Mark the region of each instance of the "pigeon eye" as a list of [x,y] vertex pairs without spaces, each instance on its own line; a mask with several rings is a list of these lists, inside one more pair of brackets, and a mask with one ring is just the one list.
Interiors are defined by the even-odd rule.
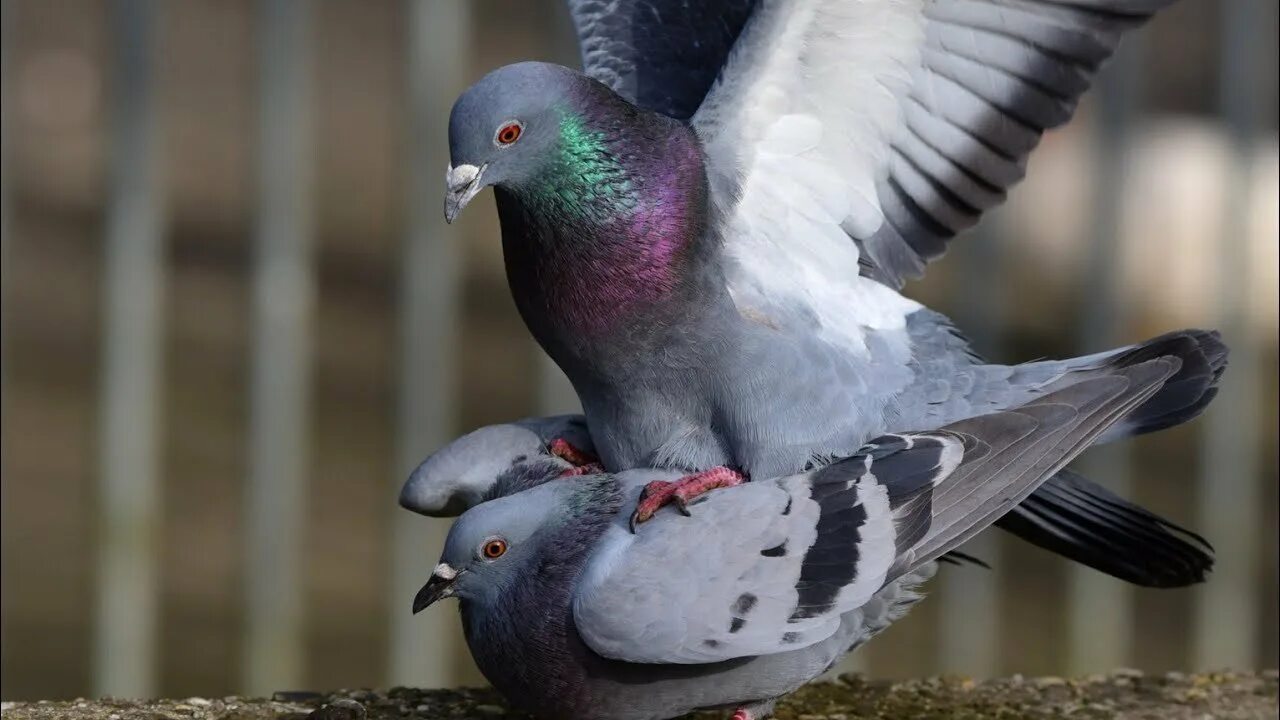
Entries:
[[507,146],[516,142],[521,136],[523,129],[523,125],[517,121],[511,121],[500,126],[495,135],[495,144],[502,146]]
[[507,542],[500,538],[494,538],[485,542],[481,550],[484,557],[491,560],[499,558],[505,554],[508,548]]

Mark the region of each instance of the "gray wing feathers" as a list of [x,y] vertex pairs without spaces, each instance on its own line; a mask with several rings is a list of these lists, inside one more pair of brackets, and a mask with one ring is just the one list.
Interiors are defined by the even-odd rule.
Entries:
[[[900,546],[901,524],[927,528],[928,516],[921,518],[919,498],[960,463],[959,443],[949,434],[883,435],[854,456],[810,472],[714,492],[694,507],[691,518],[662,512],[633,536],[620,523],[606,538],[589,563],[574,603],[574,620],[585,643],[603,656],[634,662],[702,663],[795,650],[826,640],[839,629],[842,615],[860,606],[881,589]],[[638,483],[622,473],[623,483],[634,489]]]
[[567,4],[577,30],[585,73],[609,86],[636,105],[680,119],[687,119],[696,110],[719,73],[735,41],[755,8],[756,0],[702,0],[693,3],[681,0],[568,0]]
[[480,428],[457,439],[428,456],[411,474],[401,490],[400,504],[407,509],[429,516],[452,517],[493,496],[516,491],[554,477],[556,468],[563,469],[569,465],[547,454],[547,445],[558,437],[589,453],[595,452],[584,417],[580,415],[560,415],[547,417],[534,417]]
[[1100,65],[1113,53],[1123,32],[1138,25],[1173,0],[1089,0],[1066,2],[1059,0],[940,0],[926,4],[925,41],[908,96],[903,101],[903,124],[893,142],[888,174],[876,186],[886,222],[861,244],[876,266],[870,275],[895,287],[923,272],[924,263],[942,254],[950,237],[976,224],[982,213],[1003,201],[1007,189],[1024,177],[1026,156],[1036,147],[1044,130],[1066,123]]
[[787,619],[796,607],[801,562],[798,553],[813,543],[819,507],[807,497],[807,485],[792,477],[783,480],[752,483],[716,493],[694,506],[692,517],[662,512],[633,535],[621,523],[610,530],[593,556],[577,589],[573,607],[575,624],[585,643],[602,656],[633,662],[666,663],[703,663],[805,646],[833,633],[839,619],[818,616],[787,625]]
[[1122,369],[1106,371],[1106,375],[1075,381],[1017,409],[974,418],[950,425],[945,429],[989,446],[989,450],[976,460],[963,462],[954,474],[934,490],[933,518],[928,535],[909,552],[909,562],[900,562],[900,571],[934,559],[969,539],[1014,507],[1119,419],[1153,395],[1181,366],[1176,357],[1161,357]]
[[[1014,507],[1111,425],[1155,393],[1181,367],[1178,357],[1152,356],[1158,347],[1123,358],[1123,363],[1070,374],[1048,386],[1044,395],[1015,409],[967,419],[930,432],[894,434],[877,437],[856,455],[810,472],[714,492],[694,507],[692,518],[663,512],[633,536],[618,521],[589,561],[574,601],[574,622],[587,645],[605,657],[634,662],[702,663],[795,650],[824,640],[839,629],[841,616],[867,602],[881,587],[947,553]],[[645,476],[626,483],[635,495]]]

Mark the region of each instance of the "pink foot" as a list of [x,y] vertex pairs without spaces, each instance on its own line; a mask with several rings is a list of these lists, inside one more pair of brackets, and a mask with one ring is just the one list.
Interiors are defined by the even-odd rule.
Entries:
[[775,700],[768,700],[737,708],[732,716],[731,720],[764,720],[772,716]]
[[548,445],[548,450],[551,454],[564,460],[574,466],[562,472],[559,477],[568,477],[601,473],[604,472],[604,468],[597,458],[592,454],[582,450],[562,438],[556,438]]
[[689,515],[688,505],[692,501],[711,490],[739,485],[746,481],[743,475],[726,467],[721,466],[683,477],[673,482],[659,480],[648,483],[643,490],[630,520],[630,528],[634,534],[636,526],[650,519],[662,507],[673,501],[682,514]]

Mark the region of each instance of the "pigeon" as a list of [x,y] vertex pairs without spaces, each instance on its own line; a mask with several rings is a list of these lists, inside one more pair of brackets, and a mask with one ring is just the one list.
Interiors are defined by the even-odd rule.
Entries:
[[700,498],[690,519],[664,512],[632,534],[627,510],[637,504],[644,487],[678,475],[676,470],[647,469],[559,478],[473,506],[451,526],[439,563],[412,603],[415,613],[446,597],[458,597],[468,647],[485,677],[516,706],[546,718],[603,720],[660,720],[703,709],[735,708],[735,720],[766,718],[776,700],[829,669],[843,656],[907,612],[938,559],[1006,513],[1107,429],[1162,390],[1182,364],[1171,341],[1142,348],[1094,369],[1073,372],[1027,403],[919,432],[895,432],[875,438],[852,455],[810,471],[725,488]]
[[[647,2],[570,0],[583,52],[584,72],[542,62],[520,62],[489,73],[457,99],[450,116],[445,219],[452,220],[485,186],[495,188],[509,288],[528,329],[574,384],[601,464],[612,471],[643,467],[678,468],[692,474],[653,490],[635,511],[642,522],[668,501],[685,504],[711,488],[796,472],[852,451],[893,427],[931,427],[1028,402],[1062,376],[1115,358],[1123,349],[1067,360],[1009,366],[984,363],[947,318],[902,295],[900,289],[1018,182],[1043,130],[1062,124],[1123,34],[1171,0],[938,0]],[[1228,352],[1215,333],[1190,331],[1181,376],[1115,426],[1103,440],[1161,429],[1196,417],[1212,398]],[[1054,478],[1040,500],[1058,510],[1068,489]]]
[[[1214,565],[1213,548],[1205,538],[1116,495],[1075,472],[1063,468],[1032,495],[994,522],[996,526],[1053,553],[1142,587],[1173,588],[1204,582]],[[560,478],[603,471],[594,458],[584,418],[580,414],[529,419],[483,427],[462,436],[424,459],[405,481],[398,501],[403,508],[430,517],[455,517],[483,502],[507,496]],[[941,559],[986,566],[981,560],[953,551]],[[576,443],[577,456],[563,449],[567,437]]]

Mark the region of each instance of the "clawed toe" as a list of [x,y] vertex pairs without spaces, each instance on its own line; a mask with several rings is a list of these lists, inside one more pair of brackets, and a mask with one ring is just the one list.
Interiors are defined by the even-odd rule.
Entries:
[[579,448],[563,438],[555,438],[548,445],[548,451],[551,455],[561,458],[576,467],[600,466],[600,461],[595,455]]
[[648,483],[641,492],[636,508],[629,519],[629,528],[634,534],[638,525],[647,521],[662,507],[669,503],[673,504],[680,513],[686,516],[691,516],[690,505],[710,490],[737,485],[745,481],[745,476],[726,467],[717,467],[710,470],[684,477],[674,482],[657,480]]
[[589,475],[600,474],[605,472],[603,465],[597,462],[593,462],[582,465],[568,468],[561,472],[559,478]]
[[657,480],[645,485],[640,494],[635,510],[630,517],[629,524],[630,531],[634,534],[638,525],[648,520],[664,505],[674,497],[677,483]]

